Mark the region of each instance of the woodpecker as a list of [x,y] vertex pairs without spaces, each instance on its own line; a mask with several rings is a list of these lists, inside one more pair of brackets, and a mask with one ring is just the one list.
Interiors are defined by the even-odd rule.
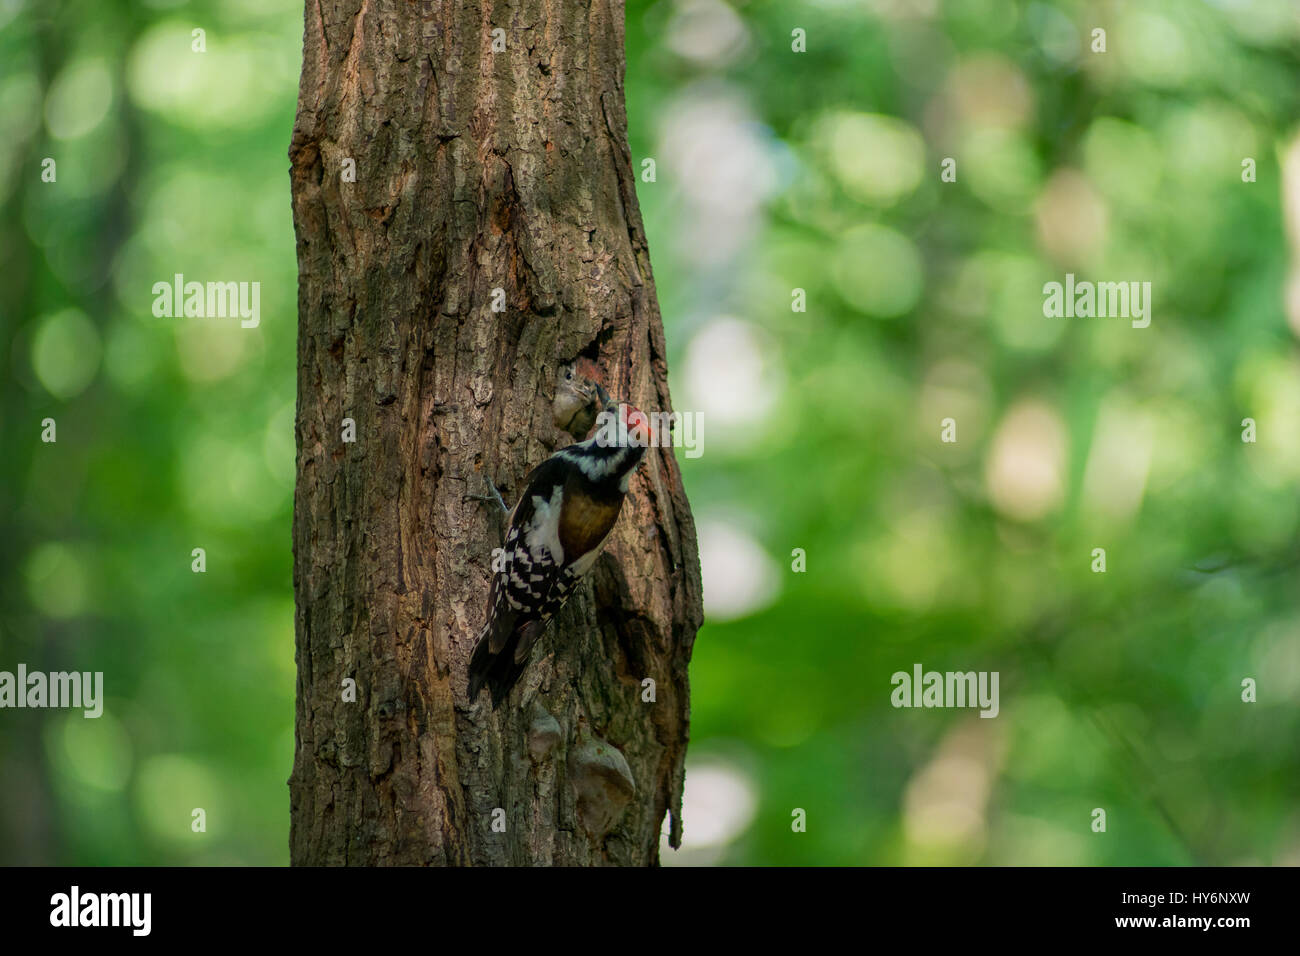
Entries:
[[583,575],[590,570],[618,519],[631,477],[652,438],[648,417],[627,403],[609,404],[599,418],[600,424],[594,437],[557,451],[527,476],[523,493],[509,515],[503,553],[496,561],[487,604],[487,619],[469,662],[468,697],[472,703],[486,684],[496,708],[525,671],[532,648]]
[[555,425],[579,441],[585,439],[596,421],[598,414],[609,402],[609,398],[603,387],[594,380],[598,370],[591,360],[580,359],[561,367],[557,375],[555,398],[553,404],[553,420]]

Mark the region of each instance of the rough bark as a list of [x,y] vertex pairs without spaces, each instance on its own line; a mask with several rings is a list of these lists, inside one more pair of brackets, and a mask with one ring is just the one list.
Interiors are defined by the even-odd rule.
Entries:
[[[677,840],[689,710],[687,666],[702,607],[695,530],[672,449],[653,449],[637,475],[609,547],[534,652],[530,670],[499,710],[466,701],[465,667],[484,615],[492,549],[501,545],[502,522],[495,510],[463,496],[483,492],[488,475],[512,498],[529,470],[569,440],[550,421],[556,367],[581,355],[597,361],[609,390],[648,411],[670,410],[663,336],[625,130],[622,3],[563,0],[307,0],[299,110],[290,151],[299,276],[298,472],[294,524],[297,684],[295,764],[291,778],[291,859],[296,864],[653,864],[666,813]],[[504,289],[506,311],[492,312],[493,289]],[[356,681],[356,703],[343,700],[346,677]],[[505,30],[505,52],[491,52],[497,27]],[[643,679],[655,680],[655,701],[643,701]],[[355,443],[342,441],[347,418],[355,420]],[[356,182],[344,181],[345,159],[355,160]]]

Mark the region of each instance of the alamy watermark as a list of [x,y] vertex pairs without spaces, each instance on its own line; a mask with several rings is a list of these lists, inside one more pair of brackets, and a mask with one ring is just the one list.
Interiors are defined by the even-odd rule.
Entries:
[[999,712],[999,672],[950,672],[924,671],[921,663],[915,663],[911,674],[903,671],[895,672],[890,679],[895,688],[891,695],[892,706],[896,708],[954,708],[979,707],[981,718],[995,718]]
[[625,424],[615,412],[606,410],[597,415],[597,431],[593,436],[600,447],[629,444],[642,446],[673,447],[684,448],[685,457],[693,459],[703,455],[703,412],[632,412],[630,421]]
[[1055,281],[1046,283],[1043,287],[1044,300],[1043,315],[1050,318],[1129,318],[1133,328],[1147,328],[1151,321],[1151,282],[1100,282],[1082,281],[1076,283],[1074,274],[1067,273],[1064,284]]
[[177,273],[171,282],[161,281],[154,283],[152,290],[154,297],[152,312],[155,317],[240,318],[242,328],[256,328],[260,322],[260,282],[185,282],[183,274]]
[[28,671],[25,664],[19,663],[16,672],[0,671],[0,708],[82,708],[86,718],[99,718],[103,712],[103,672],[52,672]]
[[50,925],[54,927],[130,927],[134,936],[148,936],[151,931],[151,893],[82,893],[78,885],[72,885],[69,893],[57,893],[51,896]]

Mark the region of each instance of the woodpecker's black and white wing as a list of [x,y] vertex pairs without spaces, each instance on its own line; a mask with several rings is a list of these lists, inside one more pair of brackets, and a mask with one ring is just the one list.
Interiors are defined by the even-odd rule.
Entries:
[[628,487],[628,479],[644,453],[644,445],[611,444],[592,438],[557,452],[534,470],[525,481],[523,494],[510,514],[503,551],[494,564],[486,622],[470,660],[468,691],[472,701],[485,685],[491,690],[494,708],[504,698],[527,666],[530,652],[551,619],[568,600],[581,577],[590,570],[617,521]]
[[472,700],[485,684],[492,693],[494,707],[506,695],[526,666],[531,648],[571,591],[574,579],[563,566],[564,553],[559,541],[560,518],[568,468],[554,455],[535,469],[526,479],[524,492],[509,516],[502,556],[493,564],[496,569],[490,586],[488,617],[470,662],[469,694]]

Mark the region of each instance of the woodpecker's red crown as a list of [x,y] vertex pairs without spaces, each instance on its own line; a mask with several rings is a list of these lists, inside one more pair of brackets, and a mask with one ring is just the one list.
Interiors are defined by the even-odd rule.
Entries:
[[650,444],[653,437],[653,429],[649,417],[631,404],[623,403],[619,406],[619,420],[629,439],[628,444],[646,446]]

